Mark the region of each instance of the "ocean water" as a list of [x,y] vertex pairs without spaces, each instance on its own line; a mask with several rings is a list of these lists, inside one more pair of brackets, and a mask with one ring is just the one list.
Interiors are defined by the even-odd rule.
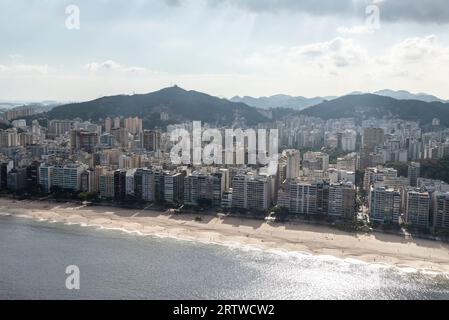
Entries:
[[[322,256],[312,256],[306,254],[256,250],[250,248],[228,247],[129,234],[123,232],[56,223],[40,222],[9,216],[0,216],[0,299],[449,299],[449,276],[440,274],[424,274],[419,272]],[[68,290],[65,284],[67,275],[65,271],[68,265],[77,265],[80,271],[80,290]]]

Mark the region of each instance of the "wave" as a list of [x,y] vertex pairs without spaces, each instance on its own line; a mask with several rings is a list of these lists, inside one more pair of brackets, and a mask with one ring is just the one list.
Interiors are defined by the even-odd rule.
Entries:
[[[420,270],[411,267],[394,265],[377,262],[373,263],[354,258],[344,258],[331,255],[321,254],[323,255],[302,251],[295,251],[282,248],[269,248],[262,246],[242,243],[237,241],[215,241],[168,233],[159,232],[153,233],[136,230],[123,227],[109,227],[104,225],[92,223],[67,221],[63,222],[53,219],[38,218],[25,215],[14,215],[17,217],[32,219],[39,221],[53,224],[57,223],[61,223],[68,226],[79,226],[85,228],[93,228],[97,230],[112,231],[120,232],[124,234],[131,235],[164,239],[170,239],[178,241],[200,244],[211,245],[215,245],[227,248],[231,250],[237,250],[245,252],[255,252],[272,254],[287,259],[310,259],[319,260],[325,262],[342,264],[348,266],[365,266],[377,270],[393,269],[402,274],[422,274],[428,276],[444,276],[449,279],[449,274],[432,270]],[[0,216],[12,216],[8,213],[0,212]]]

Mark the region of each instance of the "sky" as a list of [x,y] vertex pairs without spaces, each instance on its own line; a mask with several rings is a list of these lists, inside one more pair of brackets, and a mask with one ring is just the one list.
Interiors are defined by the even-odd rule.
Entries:
[[355,91],[372,92],[386,88],[430,93],[449,100],[449,7],[446,0],[176,0],[1,0],[0,5],[0,100],[38,100],[83,101],[107,95],[141,93],[147,93],[175,84],[189,90],[195,90],[226,98],[237,96],[268,96],[276,94],[287,94],[306,97],[343,95]]

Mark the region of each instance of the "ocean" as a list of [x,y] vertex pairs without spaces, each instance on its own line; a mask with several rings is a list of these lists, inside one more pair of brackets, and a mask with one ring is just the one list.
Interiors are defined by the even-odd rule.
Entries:
[[[417,271],[364,263],[354,260],[344,260],[328,256],[312,256],[304,253],[261,250],[236,246],[232,247],[129,234],[118,230],[101,230],[97,228],[29,220],[12,216],[0,216],[0,299],[205,299],[408,299],[449,299],[449,279],[447,275],[422,273]],[[79,290],[66,289],[66,267],[72,265],[79,267]]]

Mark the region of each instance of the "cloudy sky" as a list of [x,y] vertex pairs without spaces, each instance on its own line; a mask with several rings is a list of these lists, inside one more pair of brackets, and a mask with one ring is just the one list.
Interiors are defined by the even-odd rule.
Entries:
[[[0,8],[0,100],[86,100],[105,95],[150,92],[173,84],[223,97],[238,95],[266,96],[279,93],[308,96],[339,95],[355,91],[373,91],[388,88],[431,93],[449,100],[449,7],[446,0],[196,0],[1,0]],[[76,29],[76,15],[69,5],[75,5],[79,8],[80,28]]]

